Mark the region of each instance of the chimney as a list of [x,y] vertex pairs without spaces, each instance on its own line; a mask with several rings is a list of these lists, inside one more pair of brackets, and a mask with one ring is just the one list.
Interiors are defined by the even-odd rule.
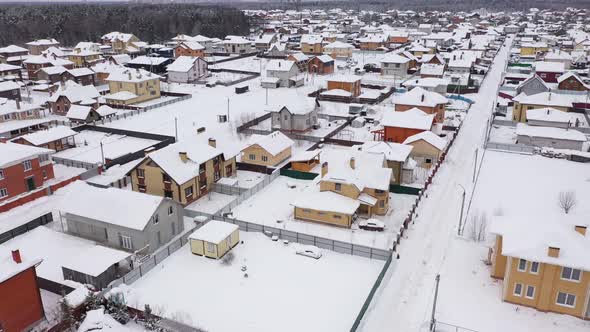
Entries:
[[349,161],[349,165],[351,169],[355,169],[356,163],[355,158],[353,157],[351,157]]
[[575,231],[585,236],[586,232],[587,226],[580,225],[576,225],[575,227]]
[[14,262],[18,264],[22,263],[21,254],[20,256],[20,252],[17,248],[17,250],[12,250],[12,257]]
[[212,148],[216,148],[216,139],[212,138],[209,138],[208,141],[209,146],[214,147]]
[[183,162],[187,162],[188,159],[187,152],[179,152],[179,156],[180,158]]
[[328,172],[328,162],[324,162],[323,164],[322,162],[321,171],[321,178],[323,178]]
[[558,258],[559,256],[559,254],[560,248],[554,247],[549,246],[548,249],[548,255],[549,257]]

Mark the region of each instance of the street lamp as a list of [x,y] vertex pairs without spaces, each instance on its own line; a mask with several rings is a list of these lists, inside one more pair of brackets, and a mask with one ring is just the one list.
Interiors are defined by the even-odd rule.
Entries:
[[465,199],[466,195],[466,191],[464,187],[462,185],[458,184],[457,184],[462,190],[462,200],[461,204],[460,217],[458,222],[458,226],[457,235],[461,236],[461,226],[463,215]]

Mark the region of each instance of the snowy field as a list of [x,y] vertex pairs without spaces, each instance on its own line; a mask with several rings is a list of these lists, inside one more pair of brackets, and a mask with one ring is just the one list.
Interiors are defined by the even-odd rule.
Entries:
[[[126,298],[128,305],[142,308],[145,303],[151,304],[157,314],[182,320],[186,324],[201,327],[209,331],[272,331],[293,332],[297,331],[338,332],[349,330],[384,262],[337,253],[323,249],[323,256],[318,260],[294,254],[298,244],[285,245],[281,242],[274,242],[260,233],[239,232],[242,243],[231,249],[235,256],[230,266],[223,265],[219,260],[214,260],[191,254],[188,246],[182,247],[145,276],[130,286]],[[247,265],[248,278],[244,277],[240,268]]]
[[197,200],[184,208],[190,210],[201,212],[209,214],[216,214],[217,212],[236,199],[236,196],[228,195],[215,192],[209,192],[207,195]]

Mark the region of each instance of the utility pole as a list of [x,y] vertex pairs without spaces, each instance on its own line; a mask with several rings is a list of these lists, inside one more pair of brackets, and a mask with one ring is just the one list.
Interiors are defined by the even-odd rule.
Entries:
[[175,119],[175,142],[178,142],[178,120],[176,116]]
[[228,96],[227,101],[227,119],[229,122],[230,118],[230,100]]
[[103,146],[102,139],[100,142],[101,155],[102,167],[104,171],[105,168],[105,160]]
[[266,88],[266,96],[265,105],[268,105],[268,88]]
[[477,165],[478,153],[478,148],[476,148],[475,153],[474,165],[473,176],[472,182],[475,182],[476,174]]
[[462,185],[458,184],[458,186],[460,186],[462,190],[462,200],[461,204],[460,217],[458,222],[458,226],[457,235],[460,236],[461,234],[461,227],[464,209],[465,199],[466,195],[466,191],[464,187]]
[[435,288],[435,292],[433,305],[431,317],[430,327],[430,331],[433,332],[434,332],[436,320],[435,319],[435,315],[437,303],[438,293],[439,286],[440,280],[440,274],[437,274],[436,278],[435,279],[436,283]]

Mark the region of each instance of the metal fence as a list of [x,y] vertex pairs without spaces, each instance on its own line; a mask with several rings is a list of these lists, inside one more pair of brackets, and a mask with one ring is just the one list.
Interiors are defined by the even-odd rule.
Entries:
[[152,104],[145,106],[137,106],[140,108],[144,110],[145,111],[163,107],[169,105],[192,98],[192,94],[185,94],[183,96],[169,100],[154,104]]
[[100,166],[100,163],[93,163],[76,160],[59,157],[53,156],[50,158],[57,164],[59,164],[71,167],[83,168],[88,170],[96,168]]
[[515,144],[502,143],[492,142],[487,142],[486,145],[486,149],[506,151],[527,154],[533,154],[534,150],[534,147],[525,145]]
[[42,215],[26,223],[0,234],[0,244],[6,242],[15,237],[23,234],[40,226],[48,223],[53,221],[53,216],[51,212]]

